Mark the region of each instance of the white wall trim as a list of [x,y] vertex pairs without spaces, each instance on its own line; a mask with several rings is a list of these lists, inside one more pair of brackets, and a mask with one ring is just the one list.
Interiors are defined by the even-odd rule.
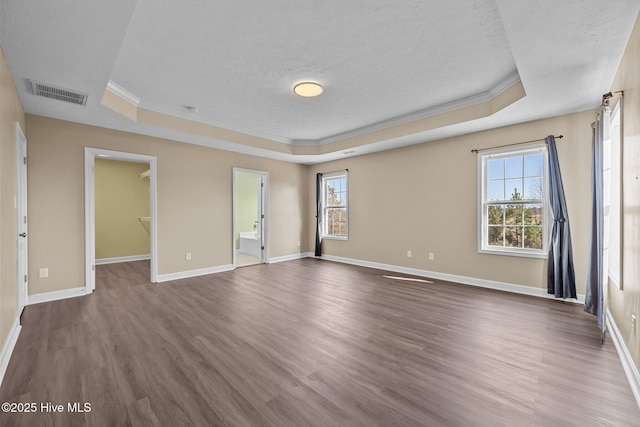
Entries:
[[140,98],[135,95],[114,82],[109,80],[107,84],[106,90],[110,91],[131,104],[137,107],[140,103]]
[[269,263],[276,263],[288,261],[305,258],[309,257],[313,257],[314,253],[312,252],[303,252],[305,253],[294,254],[282,256],[271,258],[269,259]]
[[159,274],[157,277],[157,282],[163,282],[176,280],[211,274],[233,270],[234,268],[232,264],[228,264],[219,266],[200,269],[177,272],[173,273],[163,274]]
[[[350,130],[314,141],[317,145],[322,145],[349,138],[386,128],[399,125],[416,120],[461,109],[467,107],[490,101],[517,83],[522,82],[517,69],[487,91],[477,93],[469,96],[409,113],[372,124]],[[300,141],[294,140],[291,145],[309,145],[309,141]]]
[[[423,277],[438,279],[468,285],[521,294],[556,300],[555,296],[547,294],[546,289],[532,287],[489,280],[424,270],[393,265],[327,255],[321,255],[321,259],[355,265],[407,274]],[[579,293],[577,299],[566,299],[561,301],[580,304],[584,304],[585,295]]]
[[[517,69],[488,90],[448,102],[412,112],[377,123],[367,125],[323,138],[306,140],[292,139],[250,129],[239,126],[229,128],[223,123],[212,120],[198,120],[198,122],[210,126],[219,127],[257,137],[290,145],[322,145],[379,130],[385,128],[432,116],[457,110],[489,101],[493,99],[517,83],[522,82]],[[106,89],[135,106],[139,108],[186,120],[193,120],[187,113],[179,112],[174,109],[152,103],[144,102],[136,95],[112,81],[108,81]]]
[[2,352],[0,355],[0,385],[2,384],[4,377],[10,361],[11,357],[19,336],[21,330],[21,326],[19,323],[19,317],[16,317],[5,342],[2,348]]
[[630,386],[639,408],[640,408],[640,374],[625,343],[614,319],[608,307],[606,310],[606,323],[609,328],[611,337],[620,358],[622,365]]
[[50,292],[35,294],[28,296],[27,304],[30,305],[47,302],[88,295],[87,294],[89,293],[84,286],[82,287],[74,288]]
[[120,257],[116,257],[96,259],[95,262],[96,265],[109,264],[127,262],[137,261],[144,260],[151,260],[151,254],[144,254],[142,255],[124,256]]

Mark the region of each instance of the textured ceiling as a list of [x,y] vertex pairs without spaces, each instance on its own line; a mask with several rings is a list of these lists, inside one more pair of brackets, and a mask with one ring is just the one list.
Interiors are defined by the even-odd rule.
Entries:
[[[214,2],[208,1],[168,2],[160,8],[155,0],[139,0],[110,79],[139,97],[143,105],[179,114],[181,105],[199,106],[198,116],[221,126],[294,140],[318,140],[384,120],[489,90],[517,69],[494,1],[451,0],[446,2],[404,1],[402,6],[386,0],[334,1],[247,1],[240,8],[238,2]],[[313,100],[294,96],[292,84],[308,79],[317,81],[325,87],[323,95]]]
[[[640,8],[638,0],[524,1],[495,0],[405,1],[370,0],[340,1],[290,0],[270,1],[152,0],[0,1],[0,40],[26,111],[35,114],[308,164],[343,157],[346,150],[356,155],[595,107],[610,84]],[[86,108],[32,96],[24,80],[28,79],[89,93]],[[102,99],[109,82],[123,91],[139,110],[128,116]],[[292,94],[293,84],[309,79],[323,84],[325,92],[317,98],[305,99]],[[484,103],[492,107],[470,115],[467,109]],[[520,95],[503,95],[514,84],[522,89]],[[186,105],[199,107],[196,114],[186,111]],[[185,119],[178,123],[169,117]]]

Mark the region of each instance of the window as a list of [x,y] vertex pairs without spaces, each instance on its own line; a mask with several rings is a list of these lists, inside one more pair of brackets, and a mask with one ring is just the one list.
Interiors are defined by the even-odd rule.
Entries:
[[343,239],[348,239],[348,176],[346,171],[341,173],[324,174],[322,180],[322,186],[323,192],[322,197],[323,217],[322,215],[323,228],[323,237]]
[[534,148],[504,151],[496,151],[479,155],[480,186],[479,193],[479,252],[534,257],[546,257],[548,204],[546,200],[546,146],[541,146]]
[[621,99],[614,109],[610,118],[609,137],[605,136],[603,143],[603,199],[604,205],[603,268],[605,276],[603,279],[613,283],[618,289],[622,289],[621,276],[621,238],[622,234],[621,221],[621,130],[620,109]]

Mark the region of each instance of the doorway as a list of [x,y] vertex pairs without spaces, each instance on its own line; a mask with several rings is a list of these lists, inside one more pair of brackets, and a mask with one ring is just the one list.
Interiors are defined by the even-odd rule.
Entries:
[[17,315],[19,319],[27,302],[28,284],[27,215],[27,140],[20,125],[17,121],[15,124],[16,138],[16,193],[17,247]]
[[267,172],[244,169],[234,167],[233,172],[233,262],[234,268],[264,263],[268,262],[268,177]]
[[157,209],[156,202],[156,158],[151,156],[91,148],[86,147],[85,152],[85,292],[90,293],[95,290],[95,267],[97,263],[96,254],[96,163],[105,160],[111,160],[141,164],[140,173],[136,173],[136,179],[140,179],[143,186],[148,186],[149,195],[148,200],[148,216],[143,212],[131,215],[130,222],[141,231],[148,233],[149,253],[141,256],[107,256],[110,250],[102,250],[98,263],[109,263],[138,260],[143,258],[150,259],[150,282],[157,283],[157,246],[156,213]]

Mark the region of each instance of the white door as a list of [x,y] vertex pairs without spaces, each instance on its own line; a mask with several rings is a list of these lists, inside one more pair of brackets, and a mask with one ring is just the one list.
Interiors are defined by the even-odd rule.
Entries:
[[265,221],[264,198],[264,176],[260,174],[258,181],[258,223],[258,233],[260,252],[260,262],[263,263],[266,261],[265,252]]
[[18,317],[20,316],[27,302],[28,271],[27,264],[27,158],[27,140],[19,124],[20,123],[16,123],[16,155],[17,164],[16,168],[17,176],[17,195],[16,199],[17,219],[17,300]]

